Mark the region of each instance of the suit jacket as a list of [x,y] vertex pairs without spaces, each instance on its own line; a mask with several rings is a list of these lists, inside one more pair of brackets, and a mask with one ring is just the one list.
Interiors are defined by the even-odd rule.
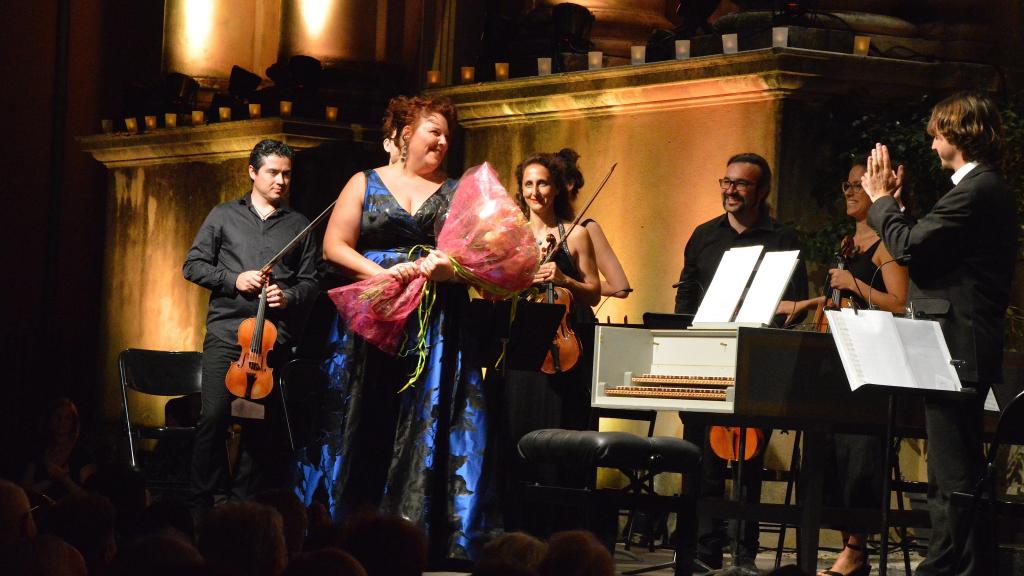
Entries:
[[912,304],[928,297],[948,302],[948,308],[937,315],[952,357],[965,363],[956,369],[965,382],[997,383],[1001,381],[1004,322],[1016,260],[1018,226],[1013,193],[996,168],[980,163],[937,202],[931,211],[914,224],[904,215],[891,197],[883,197],[874,202],[868,214],[868,222],[880,235],[894,258],[906,257],[910,279],[909,298]]

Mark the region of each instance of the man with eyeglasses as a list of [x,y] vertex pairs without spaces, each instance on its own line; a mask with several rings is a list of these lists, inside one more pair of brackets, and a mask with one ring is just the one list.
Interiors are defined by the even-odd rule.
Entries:
[[[731,248],[760,245],[768,252],[798,250],[800,246],[793,231],[783,226],[770,216],[766,201],[771,188],[771,170],[766,160],[757,153],[741,153],[728,159],[725,175],[719,182],[724,213],[698,226],[693,232],[684,250],[684,264],[677,290],[675,310],[677,314],[691,315],[695,314],[724,253]],[[729,539],[725,523],[716,519],[709,525],[699,525],[698,558],[712,568],[722,568],[722,549]],[[796,303],[806,299],[808,291],[806,267],[801,259],[793,275],[777,311],[782,325],[791,324],[796,318]],[[726,462],[713,453],[705,434],[702,482],[702,495],[724,496]],[[733,550],[733,565],[753,569],[758,549],[758,522],[746,522],[737,550]],[[744,468],[744,489],[746,501],[756,503],[760,498],[764,450]],[[696,432],[684,427],[684,438],[692,440]],[[766,443],[771,430],[765,430]]]

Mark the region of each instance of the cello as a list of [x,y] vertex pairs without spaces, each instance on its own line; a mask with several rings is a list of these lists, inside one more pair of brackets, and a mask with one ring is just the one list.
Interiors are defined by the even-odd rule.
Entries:
[[238,340],[241,350],[238,360],[231,363],[225,376],[225,385],[228,391],[235,396],[249,400],[256,400],[264,398],[272,392],[274,383],[272,368],[268,365],[268,355],[272,350],[277,338],[277,330],[275,325],[266,319],[267,293],[272,268],[302,241],[330,213],[336,202],[335,200],[259,270],[265,279],[260,293],[256,316],[242,320],[238,330]]

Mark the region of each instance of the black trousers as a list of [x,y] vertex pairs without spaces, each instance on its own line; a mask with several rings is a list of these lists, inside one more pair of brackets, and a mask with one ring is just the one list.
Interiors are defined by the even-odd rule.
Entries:
[[972,492],[983,471],[982,432],[983,405],[989,385],[976,385],[977,395],[969,400],[928,400],[925,404],[927,442],[927,466],[929,515],[932,526],[927,555],[914,573],[918,576],[973,575],[980,576],[994,574],[995,562],[991,557],[989,540],[991,536],[989,520],[983,511],[972,511],[951,506],[950,495],[953,491]]
[[[202,364],[202,409],[193,448],[190,478],[190,504],[195,520],[200,521],[217,501],[232,499],[247,499],[261,491],[284,486],[290,460],[281,443],[283,432],[274,422],[280,414],[279,386],[275,386],[271,395],[261,401],[266,409],[265,420],[233,419],[230,414],[230,406],[234,397],[226,388],[224,380],[230,363],[238,359],[241,350],[239,346],[226,343],[208,335],[204,343]],[[229,473],[226,445],[227,429],[233,421],[242,426],[237,469],[233,479]]]
[[[684,421],[684,439],[696,443],[699,436],[703,435],[701,490],[701,497],[725,497],[725,482],[727,462],[715,454],[710,447],[710,437],[707,430],[700,431],[686,425]],[[737,526],[737,520],[726,523],[723,519],[701,517],[698,528],[698,558],[714,568],[721,566],[722,549],[729,544]],[[762,450],[757,456],[743,463],[742,502],[759,503],[761,493],[763,469],[766,450]],[[752,560],[756,558],[759,546],[759,523],[755,521],[746,521],[739,539],[738,549],[733,551],[734,558],[740,560]],[[764,430],[766,446],[770,438],[771,430]],[[680,412],[680,418],[684,420],[684,415]]]

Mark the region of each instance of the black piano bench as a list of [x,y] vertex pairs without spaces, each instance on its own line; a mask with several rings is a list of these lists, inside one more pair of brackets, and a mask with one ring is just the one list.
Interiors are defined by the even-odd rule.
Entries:
[[[695,552],[697,523],[695,499],[688,495],[664,496],[653,493],[651,478],[661,472],[700,473],[701,449],[693,443],[675,437],[643,437],[624,432],[607,432],[554,429],[542,429],[525,434],[518,442],[519,455],[528,465],[581,468],[587,470],[589,481],[585,487],[545,486],[538,484],[523,484],[523,502],[578,504],[585,512],[584,526],[592,529],[588,519],[595,513],[604,518],[616,517],[619,509],[641,509],[653,512],[677,512],[676,575],[689,574]],[[594,487],[598,467],[619,469],[629,480],[629,485],[622,489],[598,489]]]

